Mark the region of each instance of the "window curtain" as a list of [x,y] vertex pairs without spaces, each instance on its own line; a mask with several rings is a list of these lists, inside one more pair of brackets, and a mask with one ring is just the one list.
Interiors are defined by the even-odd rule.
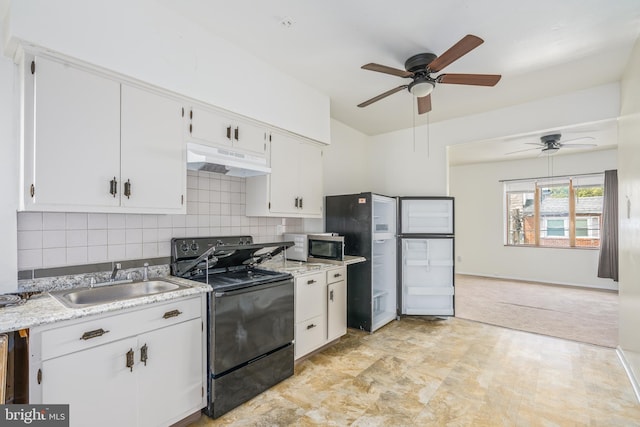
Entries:
[[617,170],[606,170],[604,178],[603,217],[598,270],[598,277],[603,278],[610,278],[618,282],[618,187]]

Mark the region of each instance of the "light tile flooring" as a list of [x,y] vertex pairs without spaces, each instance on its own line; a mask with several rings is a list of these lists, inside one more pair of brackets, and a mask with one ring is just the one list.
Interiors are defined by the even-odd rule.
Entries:
[[335,345],[297,365],[295,375],[216,420],[204,416],[192,426],[232,425],[237,426],[312,426],[316,425],[359,426],[622,426],[640,425],[640,407],[614,349],[507,329],[460,319],[434,320],[418,317],[404,317],[371,334],[352,330]]

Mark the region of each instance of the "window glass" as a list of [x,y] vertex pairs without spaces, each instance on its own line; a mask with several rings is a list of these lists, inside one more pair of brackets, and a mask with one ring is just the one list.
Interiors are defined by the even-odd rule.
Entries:
[[506,208],[505,223],[507,245],[530,245],[548,247],[578,247],[599,248],[602,211],[604,174],[595,174],[576,178],[553,178],[537,180],[521,180],[505,183]]

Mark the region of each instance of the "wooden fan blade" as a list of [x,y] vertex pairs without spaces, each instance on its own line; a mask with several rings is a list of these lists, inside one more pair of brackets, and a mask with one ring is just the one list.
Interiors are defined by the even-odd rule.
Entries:
[[362,103],[357,106],[359,107],[365,107],[386,97],[407,88],[409,86],[407,85],[402,85],[400,86],[395,88],[381,94]]
[[423,114],[428,112],[431,111],[432,107],[431,102],[431,96],[430,94],[423,97],[419,97],[417,98],[418,110],[418,114]]
[[495,86],[499,81],[501,79],[501,75],[475,74],[444,74],[437,77],[438,83],[453,84],[471,85],[490,86]]
[[481,38],[473,35],[467,35],[459,41],[445,52],[439,56],[428,65],[428,68],[433,72],[438,72],[467,53],[474,49],[484,42]]
[[411,72],[390,67],[374,63],[369,63],[362,66],[361,68],[367,70],[379,72],[393,75],[401,77],[413,77],[414,74]]

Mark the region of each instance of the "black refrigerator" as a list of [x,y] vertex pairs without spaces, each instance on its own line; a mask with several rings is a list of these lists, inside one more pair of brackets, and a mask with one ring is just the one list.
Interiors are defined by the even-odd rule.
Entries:
[[356,194],[327,196],[325,200],[325,231],[337,233],[345,237],[345,254],[366,257],[366,262],[349,265],[347,269],[347,326],[372,332],[397,318],[397,244],[396,237],[397,199],[369,192]]

